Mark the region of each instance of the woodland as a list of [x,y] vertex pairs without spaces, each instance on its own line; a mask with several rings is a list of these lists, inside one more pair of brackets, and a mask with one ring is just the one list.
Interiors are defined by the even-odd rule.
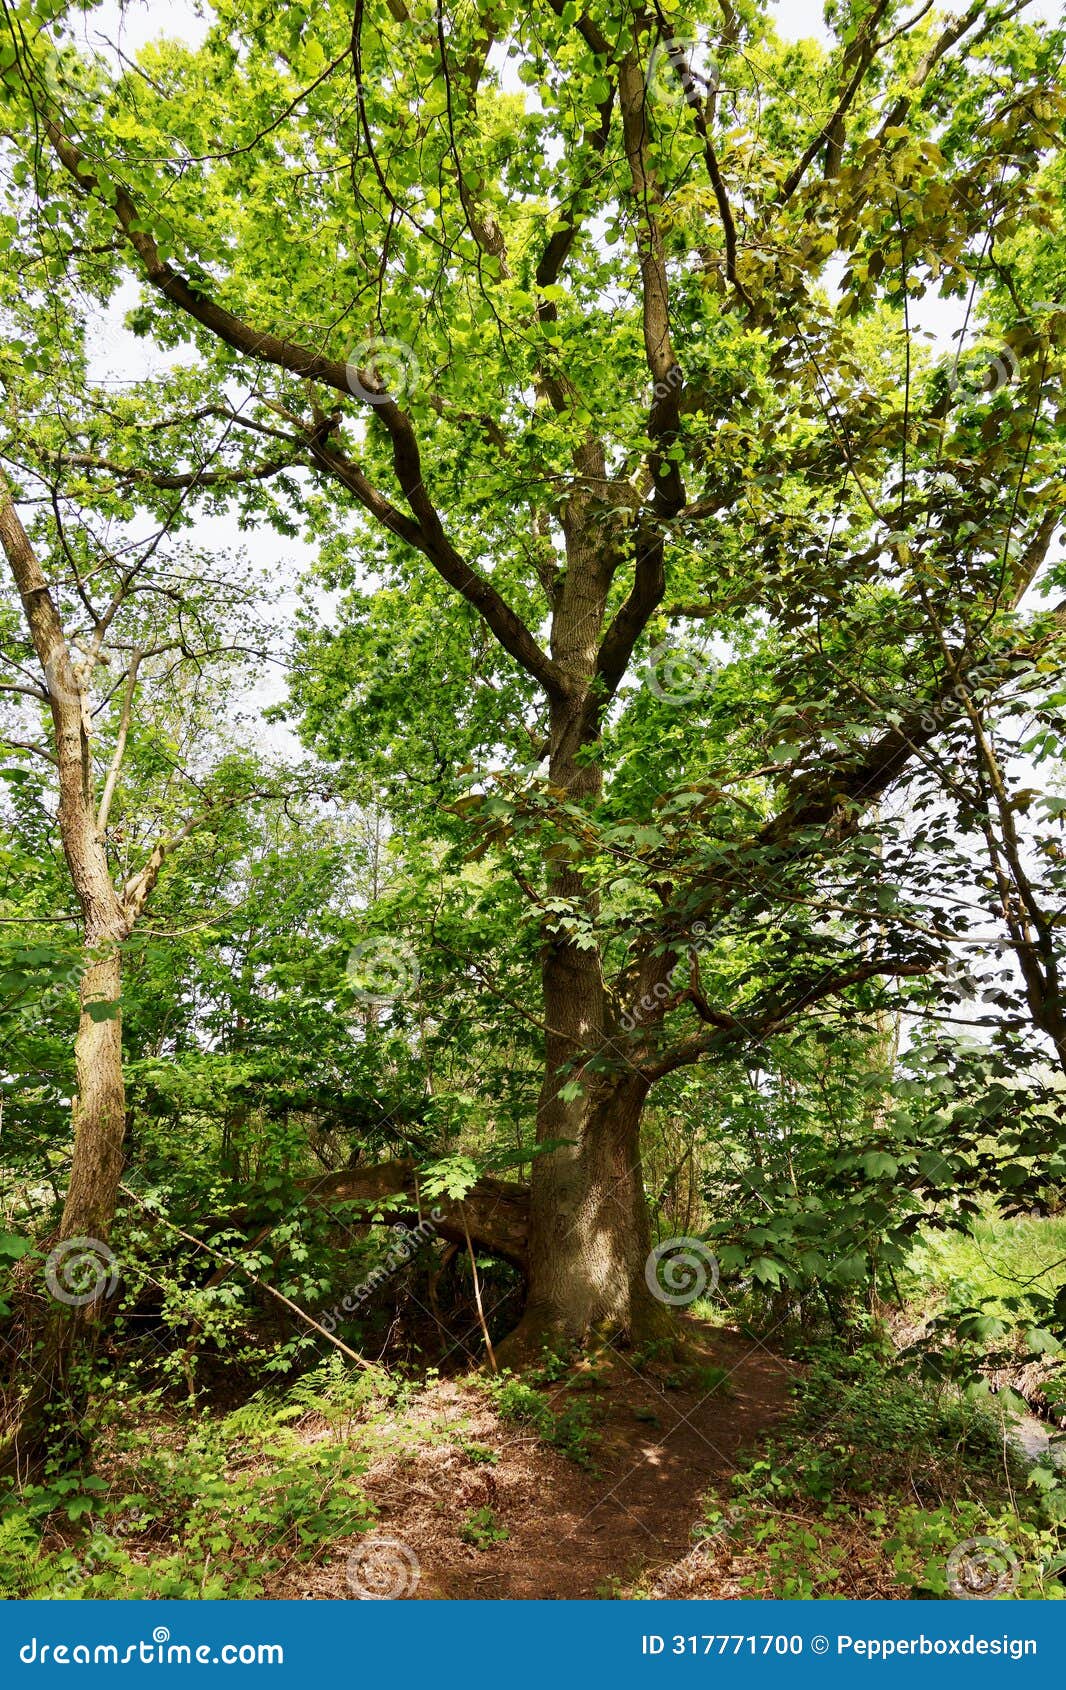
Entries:
[[16,1598],[1061,1598],[1066,1595],[1066,406],[1066,23],[1045,0],[422,0],[0,1],[0,1595]]

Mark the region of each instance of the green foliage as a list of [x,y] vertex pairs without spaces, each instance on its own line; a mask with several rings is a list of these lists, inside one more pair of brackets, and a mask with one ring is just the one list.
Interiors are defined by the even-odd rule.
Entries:
[[27,1520],[13,1514],[0,1515],[0,1599],[19,1600],[39,1598],[47,1593],[48,1577],[47,1565],[43,1566],[39,1541]]
[[896,1594],[900,1589],[917,1596],[954,1596],[952,1551],[964,1557],[972,1540],[988,1540],[1010,1576],[996,1594],[1049,1599],[1066,1595],[1057,1577],[1066,1565],[1056,1490],[1028,1485],[1020,1451],[1014,1451],[987,1401],[919,1382],[890,1366],[884,1351],[869,1347],[852,1354],[825,1347],[800,1374],[794,1389],[796,1411],[766,1449],[734,1477],[732,1506],[725,1510],[715,1497],[707,1501],[705,1531],[744,1562],[742,1582],[748,1594],[790,1598]]
[[[0,1316],[16,1336],[0,1386],[17,1402],[34,1352],[18,1350],[68,1184],[77,1025],[117,1021],[118,999],[81,1000],[91,923],[66,827],[78,792],[123,912],[121,1032],[129,1137],[122,1198],[106,1225],[122,1278],[85,1428],[108,1443],[108,1405],[157,1386],[161,1448],[131,1439],[120,1451],[148,1525],[119,1530],[88,1479],[54,1476],[25,1505],[36,1524],[100,1530],[79,1573],[75,1545],[40,1555],[82,1594],[259,1595],[273,1563],[362,1525],[360,1436],[381,1379],[298,1373],[319,1352],[301,1309],[360,1353],[446,1351],[437,1293],[463,1304],[464,1273],[436,1242],[393,1272],[388,1195],[368,1206],[319,1200],[351,1171],[401,1160],[421,1199],[462,1203],[481,1179],[543,1177],[566,1154],[577,1183],[593,1139],[633,1161],[628,1086],[648,1082],[640,1171],[659,1238],[699,1237],[721,1269],[700,1306],[808,1351],[827,1327],[853,1342],[920,1285],[927,1370],[960,1383],[988,1371],[996,1350],[1053,1359],[1066,1335],[1066,1288],[996,1231],[998,1211],[1066,1188],[1062,1010],[1066,714],[1054,539],[1064,509],[1063,30],[995,5],[954,34],[934,8],[828,6],[825,41],[789,39],[787,8],[693,0],[683,19],[714,79],[699,104],[680,91],[657,8],[393,4],[266,8],[216,0],[190,40],[159,38],[132,55],[93,45],[79,5],[12,0],[1,58],[0,452],[81,692],[82,773],[59,804],[55,675],[17,592],[0,601],[0,1111],[3,1121]],[[749,1472],[747,1499],[824,1508],[764,1536],[772,1582],[803,1596],[841,1585],[833,1510],[867,1499],[870,1474],[973,1527],[971,1474],[993,1475],[977,1410],[884,1378],[870,1363],[814,1359],[811,1382],[857,1395],[835,1444],[801,1418],[810,1462]],[[552,1352],[528,1375],[491,1386],[500,1415],[590,1468],[599,1376]],[[896,1509],[901,1576],[930,1579],[921,1520]],[[104,372],[99,350],[117,308],[145,359]],[[276,1393],[211,1416],[220,1375],[239,1395],[271,1378]],[[12,1581],[36,1578],[41,1557],[11,1525]],[[292,1431],[309,1414],[329,1433],[313,1456]],[[239,552],[242,530],[275,566],[266,579]]]
[[465,1459],[476,1465],[484,1465],[493,1466],[497,1465],[500,1459],[500,1452],[492,1447],[475,1442],[463,1441],[458,1445]]
[[497,1411],[504,1420],[520,1425],[532,1427],[546,1442],[554,1435],[555,1419],[549,1404],[539,1391],[519,1377],[513,1376],[506,1370],[490,1382],[488,1387]]
[[1066,1217],[1016,1217],[1002,1220],[991,1216],[978,1218],[967,1232],[951,1231],[923,1238],[908,1263],[916,1289],[943,1296],[958,1310],[980,1303],[989,1315],[1009,1320],[1017,1310],[1006,1299],[1015,1299],[1026,1290],[1052,1295],[1062,1282],[1062,1269],[1066,1261]]
[[[116,1480],[76,1474],[61,1476],[10,1497],[0,1517],[7,1577],[13,1586],[32,1577],[41,1593],[78,1599],[98,1597],[213,1598],[262,1596],[265,1579],[286,1564],[320,1559],[336,1542],[369,1529],[374,1515],[359,1482],[370,1461],[376,1422],[384,1409],[376,1386],[361,1372],[353,1374],[332,1357],[277,1396],[262,1394],[222,1418],[203,1414],[187,1430],[141,1400],[136,1422],[116,1407],[108,1441]],[[89,1532],[60,1550],[42,1551],[37,1534],[52,1536],[58,1521],[89,1524]],[[306,1437],[308,1424],[324,1427],[325,1436]]]
[[487,1382],[486,1387],[501,1418],[519,1425],[531,1427],[540,1439],[588,1471],[595,1471],[594,1450],[600,1438],[596,1426],[599,1416],[597,1401],[584,1397],[566,1398],[559,1409],[536,1388],[524,1379],[505,1370]]
[[476,1549],[485,1550],[508,1540],[510,1534],[508,1529],[498,1524],[493,1510],[486,1506],[475,1510],[464,1520],[459,1530],[460,1539]]
[[956,1594],[951,1585],[950,1558],[960,1541],[986,1540],[994,1560],[991,1568],[1005,1579],[1001,1598],[1053,1600],[1066,1599],[1061,1576],[1066,1569],[1062,1529],[1020,1516],[1014,1509],[991,1510],[975,1502],[962,1502],[951,1508],[930,1511],[902,1508],[885,1543],[899,1583],[914,1597],[950,1599]]

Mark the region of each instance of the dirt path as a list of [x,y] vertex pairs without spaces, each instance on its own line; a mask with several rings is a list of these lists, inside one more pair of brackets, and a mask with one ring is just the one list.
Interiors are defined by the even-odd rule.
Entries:
[[[484,1393],[464,1382],[444,1382],[419,1395],[417,1417],[426,1421],[423,1438],[402,1440],[372,1465],[365,1486],[379,1513],[373,1535],[351,1540],[350,1551],[361,1557],[375,1538],[396,1540],[402,1595],[428,1599],[570,1599],[614,1596],[633,1586],[684,1585],[702,1498],[710,1490],[725,1489],[742,1451],[749,1451],[786,1409],[790,1369],[761,1345],[730,1331],[691,1326],[700,1367],[724,1371],[721,1383],[708,1371],[701,1381],[674,1386],[638,1375],[626,1359],[612,1350],[589,1378],[579,1374],[542,1389],[557,1415],[583,1399],[598,1440],[588,1445],[593,1472],[546,1445],[531,1431],[502,1419]],[[347,1542],[329,1566],[301,1569],[298,1589],[283,1578],[270,1595],[350,1599]],[[502,1538],[471,1545],[459,1534],[475,1514]],[[404,1579],[404,1566],[418,1571]]]

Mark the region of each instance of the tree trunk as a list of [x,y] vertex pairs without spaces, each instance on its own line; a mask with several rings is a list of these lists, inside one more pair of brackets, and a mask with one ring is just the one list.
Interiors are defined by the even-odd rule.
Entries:
[[674,1333],[673,1315],[650,1291],[646,1273],[652,1241],[641,1163],[639,1133],[647,1083],[637,1075],[612,1076],[608,1083],[595,1086],[588,1097],[568,1103],[558,1098],[559,1084],[548,1066],[541,1103],[541,1139],[571,1137],[575,1143],[535,1158],[532,1177],[529,1255],[529,1295],[520,1335],[523,1347],[532,1348],[556,1338],[584,1341],[591,1336],[636,1341],[669,1337]]
[[[547,922],[541,962],[546,1066],[538,1105],[537,1142],[570,1141],[534,1158],[532,1167],[527,1307],[509,1348],[522,1356],[548,1342],[606,1337],[641,1339],[673,1331],[672,1313],[651,1295],[644,1276],[651,1243],[639,1145],[640,1119],[649,1086],[611,1042],[614,1026],[598,948],[554,915]],[[603,789],[597,724],[587,711],[613,563],[601,540],[602,512],[575,494],[565,520],[569,567],[553,621],[552,656],[577,684],[572,697],[553,702],[550,720],[549,779],[569,802],[595,806]],[[598,900],[575,867],[552,860],[547,889],[555,910],[565,901],[578,923],[598,918]]]
[[[0,1451],[0,1472],[34,1473],[80,1423],[87,1377],[80,1364],[116,1274],[108,1243],[122,1170],[125,1110],[120,1021],[117,1007],[121,989],[121,945],[128,933],[131,916],[111,881],[102,828],[94,804],[90,704],[43,571],[19,517],[5,480],[0,474],[0,542],[16,584],[44,680],[42,699],[51,713],[59,786],[58,824],[70,878],[82,911],[86,964],[79,988],[79,1024],[75,1042],[77,1082],[71,1171],[57,1243],[47,1258],[44,1279],[46,1315],[31,1340],[34,1347],[33,1382],[16,1428]],[[113,1006],[98,1019],[89,1009],[94,1004]]]
[[[91,962],[81,981],[79,1026],[75,1044],[77,1095],[74,1107],[74,1151],[59,1238],[88,1237],[107,1243],[116,1205],[123,1164],[123,1145],[125,1133],[125,1092],[122,1056],[121,1011],[117,1008],[121,992],[121,961],[117,941],[112,948]],[[106,1019],[95,1019],[88,1009],[91,1004],[115,1006]]]
[[103,952],[96,946],[79,988],[80,1015],[75,1047],[77,1094],[74,1106],[74,1142],[70,1178],[56,1243],[46,1258],[44,1275],[45,1313],[30,1335],[32,1383],[8,1442],[0,1450],[0,1474],[13,1474],[24,1482],[41,1472],[48,1460],[78,1459],[87,1451],[82,1426],[89,1391],[88,1367],[106,1301],[117,1285],[118,1266],[108,1244],[122,1172],[125,1123],[125,1099],[119,1012],[98,1020],[88,1010],[89,1004],[117,1004],[121,989],[121,956],[116,942]]

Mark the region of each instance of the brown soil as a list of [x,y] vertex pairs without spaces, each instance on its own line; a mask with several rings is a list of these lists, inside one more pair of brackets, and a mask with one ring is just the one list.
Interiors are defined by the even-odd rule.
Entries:
[[[743,1452],[749,1452],[786,1409],[791,1368],[762,1345],[735,1332],[688,1323],[692,1363],[726,1371],[723,1382],[639,1375],[625,1355],[611,1348],[589,1366],[541,1389],[557,1417],[582,1399],[589,1405],[596,1441],[588,1441],[588,1468],[546,1444],[533,1430],[502,1419],[485,1392],[470,1382],[447,1380],[424,1390],[370,1469],[364,1485],[378,1513],[372,1532],[335,1545],[330,1565],[288,1567],[269,1583],[268,1596],[349,1600],[360,1591],[349,1584],[349,1556],[372,1553],[375,1539],[390,1539],[403,1546],[401,1566],[401,1589],[390,1587],[386,1594],[431,1599],[568,1599],[620,1596],[639,1590],[672,1595],[732,1596],[728,1552],[719,1557],[691,1535],[708,1492],[728,1501],[728,1482]],[[463,1540],[461,1530],[479,1510],[490,1510],[488,1526],[507,1538],[477,1546]]]

